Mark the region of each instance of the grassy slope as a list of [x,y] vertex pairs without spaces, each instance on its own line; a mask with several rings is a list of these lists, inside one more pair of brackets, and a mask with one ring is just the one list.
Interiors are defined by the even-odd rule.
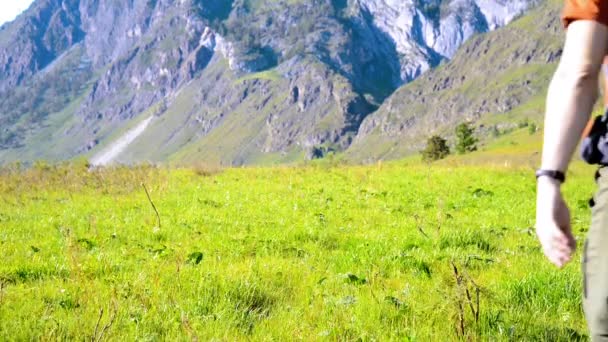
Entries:
[[[66,52],[63,58],[38,77],[35,81],[34,90],[21,87],[16,90],[29,94],[28,99],[33,92],[39,101],[48,101],[52,100],[66,105],[60,110],[47,112],[44,108],[58,109],[57,106],[47,106],[40,104],[43,108],[37,108],[37,113],[29,113],[20,116],[21,125],[27,128],[23,146],[16,148],[0,150],[0,161],[7,163],[18,160],[25,161],[32,161],[42,159],[53,161],[65,160],[72,157],[79,146],[78,142],[82,142],[88,140],[83,132],[73,133],[74,127],[79,125],[79,119],[74,114],[85,99],[87,93],[91,91],[95,77],[89,70],[88,62],[84,63],[85,53],[83,45],[78,45]],[[48,95],[46,94],[47,88],[53,86],[54,82],[78,82],[79,87],[67,92],[59,94],[52,92]],[[40,117],[36,119],[32,119],[33,114]]]
[[[538,138],[520,130],[498,140],[492,147],[464,157],[451,157],[429,167],[413,159],[370,166],[334,166],[322,162],[305,167],[243,168],[216,173],[211,170],[112,169],[87,172],[81,167],[49,170],[42,166],[20,174],[4,171],[0,177],[0,252],[4,257],[0,269],[0,339],[60,338],[87,339],[113,320],[104,336],[113,339],[269,339],[344,339],[455,340],[460,320],[458,307],[467,296],[455,283],[452,262],[481,288],[479,324],[466,305],[464,323],[467,336],[505,340],[573,340],[586,334],[580,303],[580,274],[577,262],[558,272],[544,260],[533,233],[534,183],[527,159],[537,146]],[[575,163],[564,191],[572,204],[575,233],[581,242],[590,215],[585,203],[593,189],[592,168]],[[160,228],[140,184],[145,182],[161,215]],[[469,280],[468,289],[474,292],[475,285]],[[510,143],[519,136],[520,145]]]
[[[108,136],[92,153],[101,151],[141,120],[155,113],[157,117],[140,137],[116,159],[121,163],[161,162],[173,165],[189,165],[203,163],[215,165],[232,165],[251,164],[264,165],[304,161],[304,146],[289,146],[281,151],[263,152],[270,146],[283,144],[290,145],[280,139],[306,140],[300,136],[313,136],[317,132],[336,130],[344,124],[339,102],[333,99],[322,101],[302,113],[291,100],[290,82],[275,69],[239,76],[228,69],[227,61],[217,56],[204,71],[167,101],[166,109],[159,109],[157,104]],[[322,79],[323,87],[330,86],[345,99],[355,96],[350,85],[343,77],[328,71],[326,67],[317,62],[307,61],[312,71],[304,75],[295,83],[299,85],[319,87],[318,80],[312,78],[329,73],[328,79]],[[269,117],[274,117],[274,124],[280,127],[276,137],[271,135],[268,123]],[[202,127],[211,122],[207,131]]]
[[[201,160],[208,164],[231,164],[238,156],[239,151],[245,154],[252,151],[245,147],[258,137],[263,131],[270,106],[261,111],[251,108],[264,99],[254,95],[241,103],[232,99],[233,108],[214,105],[201,106],[201,88],[208,87],[209,80],[222,77],[224,82],[232,83],[233,88],[228,98],[236,99],[245,88],[241,83],[252,80],[260,80],[272,83],[271,88],[275,90],[286,86],[285,81],[269,72],[249,75],[239,80],[228,69],[225,61],[219,59],[197,79],[182,88],[162,114],[151,125],[124,153],[119,156],[118,161],[130,163],[143,161],[181,163],[194,163]],[[207,121],[218,120],[218,125],[205,134],[196,119],[197,117]],[[258,141],[256,146],[259,151],[263,142]],[[108,143],[115,138],[109,138]]]

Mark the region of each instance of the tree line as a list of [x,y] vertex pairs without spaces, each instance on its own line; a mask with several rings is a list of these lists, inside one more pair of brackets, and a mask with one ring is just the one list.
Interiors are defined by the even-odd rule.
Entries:
[[[477,150],[478,139],[475,135],[475,130],[470,123],[465,122],[458,125],[455,130],[456,140],[455,149],[458,154],[466,154]],[[451,154],[450,148],[446,139],[438,135],[434,135],[427,139],[426,147],[420,152],[422,156],[423,161],[432,162],[446,157]],[[501,132],[496,125],[492,126],[490,130],[491,135],[496,138],[503,134],[507,134],[515,129],[522,129],[527,128],[529,135],[534,135],[539,129],[536,123],[529,121],[529,119],[525,119],[519,122],[515,127],[508,128]]]
[[[466,154],[477,150],[477,144],[479,141],[474,134],[474,128],[468,123],[461,123],[455,128],[456,140],[455,150],[460,154]],[[427,141],[425,149],[421,151],[422,159],[427,162],[431,162],[437,160],[447,157],[451,153],[447,140],[438,135],[432,135]]]

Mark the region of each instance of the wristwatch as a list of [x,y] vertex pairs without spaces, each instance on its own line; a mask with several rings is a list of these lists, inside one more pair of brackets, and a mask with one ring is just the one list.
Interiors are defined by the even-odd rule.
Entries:
[[560,182],[560,183],[564,183],[566,179],[565,175],[562,171],[556,170],[552,170],[540,169],[536,171],[536,177],[537,179],[544,176],[552,178]]

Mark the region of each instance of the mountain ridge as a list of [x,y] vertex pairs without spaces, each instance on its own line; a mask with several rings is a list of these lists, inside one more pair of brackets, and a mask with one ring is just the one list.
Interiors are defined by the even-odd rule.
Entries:
[[[423,7],[416,1],[395,4],[381,0],[315,1],[209,1],[135,0],[122,7],[109,0],[38,0],[15,21],[0,28],[0,113],[0,161],[47,159],[60,160],[82,155],[94,158],[136,123],[154,117],[149,126],[114,161],[129,163],[146,160],[155,162],[199,159],[233,165],[272,161],[277,162],[320,157],[331,151],[346,151],[360,131],[360,126],[395,90],[451,56],[452,50],[469,36],[503,25],[537,2],[524,0],[505,3],[489,0],[430,1]],[[14,50],[31,52],[19,55]]]
[[462,122],[476,122],[480,134],[489,134],[498,124],[505,128],[513,128],[525,119],[540,122],[543,114],[544,94],[561,55],[564,34],[559,20],[560,6],[557,1],[550,1],[534,9],[529,15],[498,31],[475,37],[465,44],[452,61],[425,75],[411,84],[401,88],[388,98],[379,110],[365,119],[353,144],[347,152],[353,160],[368,161],[383,159],[392,159],[422,150],[427,137],[436,134],[453,137],[452,128]]

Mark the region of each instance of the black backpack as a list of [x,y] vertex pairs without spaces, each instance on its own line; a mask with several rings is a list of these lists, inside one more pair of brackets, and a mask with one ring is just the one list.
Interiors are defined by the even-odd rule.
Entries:
[[602,116],[597,116],[594,120],[592,127],[587,136],[583,140],[581,146],[581,158],[589,164],[595,164],[604,166],[608,166],[608,109]]

